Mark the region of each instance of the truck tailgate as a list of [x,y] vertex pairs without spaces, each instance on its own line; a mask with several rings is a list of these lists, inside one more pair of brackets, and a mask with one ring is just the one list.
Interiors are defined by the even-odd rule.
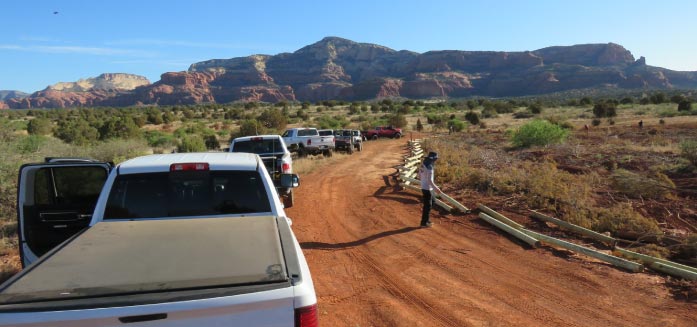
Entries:
[[[264,217],[207,218],[104,222],[97,224],[54,253],[39,261],[0,287],[0,325],[19,326],[24,323],[51,326],[87,326],[120,325],[123,319],[135,321],[129,326],[137,326],[139,320],[161,320],[169,326],[177,326],[176,321],[200,321],[199,325],[214,326],[217,318],[229,322],[241,317],[240,324],[256,316],[251,322],[270,322],[293,321],[293,291],[287,273],[275,217]],[[155,321],[150,321],[149,326],[156,326]]]
[[81,327],[112,326],[185,327],[232,326],[294,326],[293,291],[291,287],[269,291],[204,299],[155,304],[121,307],[114,307],[83,310],[64,310],[56,311],[0,313],[0,326],[27,327]]

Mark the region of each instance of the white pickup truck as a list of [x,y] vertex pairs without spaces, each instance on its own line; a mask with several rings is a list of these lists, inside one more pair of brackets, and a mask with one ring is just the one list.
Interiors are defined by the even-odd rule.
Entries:
[[[24,270],[0,285],[0,326],[194,326],[318,326],[316,297],[309,269],[269,175],[258,155],[245,153],[183,153],[140,157],[125,162],[112,169],[111,165],[92,161],[62,160],[21,166],[19,179],[18,206],[20,249]],[[281,183],[286,187],[298,186],[297,175],[283,173]]]
[[281,174],[285,174],[292,173],[292,159],[290,151],[288,150],[282,137],[278,135],[260,135],[256,136],[251,136],[239,137],[232,140],[230,145],[229,152],[235,152],[254,153],[259,155],[267,169],[280,196],[285,208],[293,207],[294,199],[292,188],[282,187],[280,183]]
[[291,152],[298,152],[298,156],[304,156],[308,154],[316,155],[321,153],[326,157],[332,156],[335,146],[335,137],[331,132],[327,135],[320,135],[316,128],[290,128],[285,131],[282,136],[286,144]]

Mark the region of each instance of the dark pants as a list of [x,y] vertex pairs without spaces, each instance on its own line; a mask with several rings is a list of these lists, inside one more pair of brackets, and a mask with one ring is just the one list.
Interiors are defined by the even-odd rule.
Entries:
[[429,216],[433,203],[433,199],[432,192],[429,190],[423,190],[422,188],[423,200],[423,209],[422,214],[421,225],[426,225],[430,220]]

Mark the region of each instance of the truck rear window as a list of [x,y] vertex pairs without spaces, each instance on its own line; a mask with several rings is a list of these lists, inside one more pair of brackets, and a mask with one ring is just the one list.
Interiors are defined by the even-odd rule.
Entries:
[[284,152],[283,147],[278,139],[264,139],[262,140],[236,141],[234,143],[231,152],[240,152],[260,154],[276,153],[280,152]]
[[315,129],[301,129],[297,131],[297,136],[318,136],[319,134],[317,130]]
[[105,212],[104,219],[126,219],[197,216],[270,212],[270,202],[261,177],[257,171],[185,171],[179,172],[131,174],[117,176],[109,195]]

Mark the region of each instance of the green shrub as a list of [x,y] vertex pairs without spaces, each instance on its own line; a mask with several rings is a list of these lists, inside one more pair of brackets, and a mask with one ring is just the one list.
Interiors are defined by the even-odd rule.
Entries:
[[650,177],[641,175],[622,169],[617,169],[612,175],[611,179],[613,187],[618,191],[630,197],[634,198],[663,199],[670,197],[676,185],[665,175],[659,172]]
[[478,125],[480,122],[479,114],[473,111],[470,111],[465,114],[465,120],[469,122],[470,124],[474,125]]
[[187,135],[182,139],[181,143],[177,148],[177,152],[206,152],[206,146],[204,141],[202,137],[198,135]]
[[54,135],[67,143],[78,145],[86,145],[95,143],[99,137],[99,131],[84,120],[78,119],[67,119],[59,121],[59,122]]
[[482,117],[485,118],[493,118],[498,117],[498,113],[497,110],[491,107],[487,107],[482,110]]
[[692,107],[692,103],[688,100],[682,100],[678,105],[678,111],[690,111]]
[[204,139],[205,145],[207,149],[212,150],[219,149],[220,147],[220,143],[215,135],[208,135],[204,137]]
[[257,119],[264,127],[268,129],[280,131],[285,129],[287,124],[287,118],[281,110],[275,109],[267,109],[261,113]]
[[112,139],[104,142],[101,142],[97,145],[88,149],[86,156],[92,158],[103,161],[119,163],[128,159],[144,155],[149,153],[150,148],[144,139],[132,139],[128,140],[124,139]]
[[105,122],[100,128],[99,131],[101,141],[102,140],[122,138],[120,139],[134,139],[142,137],[142,132],[140,129],[130,117],[115,117]]
[[693,165],[697,166],[697,140],[687,140],[681,142],[679,146],[680,147],[681,155],[684,159],[686,159]]
[[175,137],[171,134],[154,130],[145,132],[145,137],[149,146],[153,147],[160,147],[175,146],[177,142]]
[[17,148],[20,153],[25,154],[38,152],[43,144],[46,142],[46,137],[39,135],[30,135],[25,137],[20,138],[17,143]]
[[[390,116],[388,120],[389,124],[389,125],[393,126],[397,128],[403,128],[407,126],[407,121],[405,116],[401,114],[397,114]],[[346,126],[341,126],[344,127]]]
[[617,115],[616,110],[616,104],[613,102],[609,101],[605,101],[600,103],[595,104],[594,109],[593,107],[593,112],[596,118],[610,117],[614,117]]
[[543,109],[542,105],[538,103],[533,103],[528,106],[528,111],[534,115],[537,115],[542,113]]
[[52,124],[50,120],[46,118],[35,118],[28,122],[27,128],[27,132],[32,135],[48,135],[52,133],[53,128]]
[[466,123],[462,121],[455,119],[448,121],[449,128],[450,127],[452,127],[452,130],[456,132],[459,132],[463,131],[466,127]]
[[342,117],[331,117],[327,115],[323,115],[315,120],[318,124],[320,129],[339,129],[349,125],[349,121]]
[[514,147],[546,146],[550,144],[561,143],[567,138],[569,132],[559,126],[544,120],[535,120],[522,126],[516,131],[512,133],[511,140]]

